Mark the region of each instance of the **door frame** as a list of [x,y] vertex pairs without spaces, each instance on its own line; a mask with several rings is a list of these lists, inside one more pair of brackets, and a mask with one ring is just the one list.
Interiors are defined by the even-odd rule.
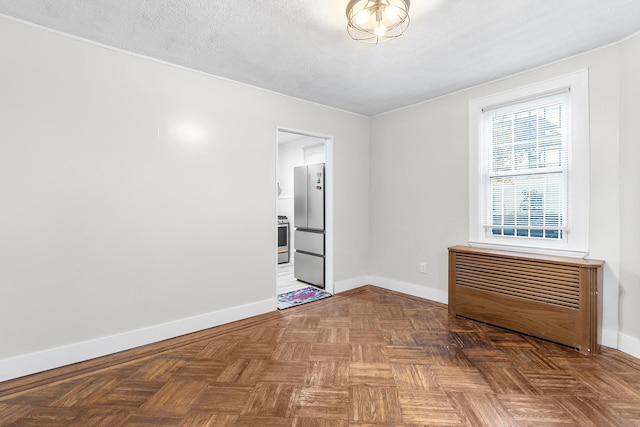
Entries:
[[[275,211],[272,217],[277,218],[279,210],[278,187],[277,176],[278,178],[279,133],[283,132],[300,135],[306,137],[312,137],[324,140],[325,153],[326,157],[325,164],[325,257],[325,291],[331,294],[335,294],[334,269],[334,166],[333,168],[334,160],[334,140],[332,136],[281,126],[276,126],[275,147],[275,168],[274,185]],[[277,268],[275,274],[275,286],[277,295]],[[277,266],[277,249],[275,252],[275,265]],[[276,230],[276,247],[277,245],[277,228]],[[294,250],[290,247],[290,251]]]

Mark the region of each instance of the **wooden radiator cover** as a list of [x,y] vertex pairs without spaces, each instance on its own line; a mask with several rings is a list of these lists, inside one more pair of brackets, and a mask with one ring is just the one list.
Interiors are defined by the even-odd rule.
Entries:
[[603,261],[564,257],[538,255],[460,246],[449,247],[449,314],[462,316],[573,347],[585,354],[598,353],[601,340]]

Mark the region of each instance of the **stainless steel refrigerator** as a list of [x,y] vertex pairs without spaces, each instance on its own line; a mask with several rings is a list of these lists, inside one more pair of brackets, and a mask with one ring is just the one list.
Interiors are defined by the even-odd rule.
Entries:
[[294,274],[296,279],[324,289],[325,285],[325,189],[324,182],[325,176],[324,163],[294,167],[294,246],[295,250],[294,263]]

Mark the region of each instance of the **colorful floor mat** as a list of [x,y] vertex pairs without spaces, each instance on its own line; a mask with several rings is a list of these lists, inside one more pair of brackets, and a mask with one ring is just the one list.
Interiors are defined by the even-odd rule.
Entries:
[[280,294],[278,296],[277,308],[280,310],[299,305],[325,298],[331,296],[331,294],[319,289],[310,286],[305,288]]

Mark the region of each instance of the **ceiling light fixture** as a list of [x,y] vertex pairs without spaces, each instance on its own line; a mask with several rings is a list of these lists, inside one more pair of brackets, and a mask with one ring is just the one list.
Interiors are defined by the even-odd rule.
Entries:
[[347,31],[354,40],[377,44],[383,41],[398,37],[406,30],[409,24],[409,14],[410,0],[352,0],[347,4],[346,13],[348,22]]

